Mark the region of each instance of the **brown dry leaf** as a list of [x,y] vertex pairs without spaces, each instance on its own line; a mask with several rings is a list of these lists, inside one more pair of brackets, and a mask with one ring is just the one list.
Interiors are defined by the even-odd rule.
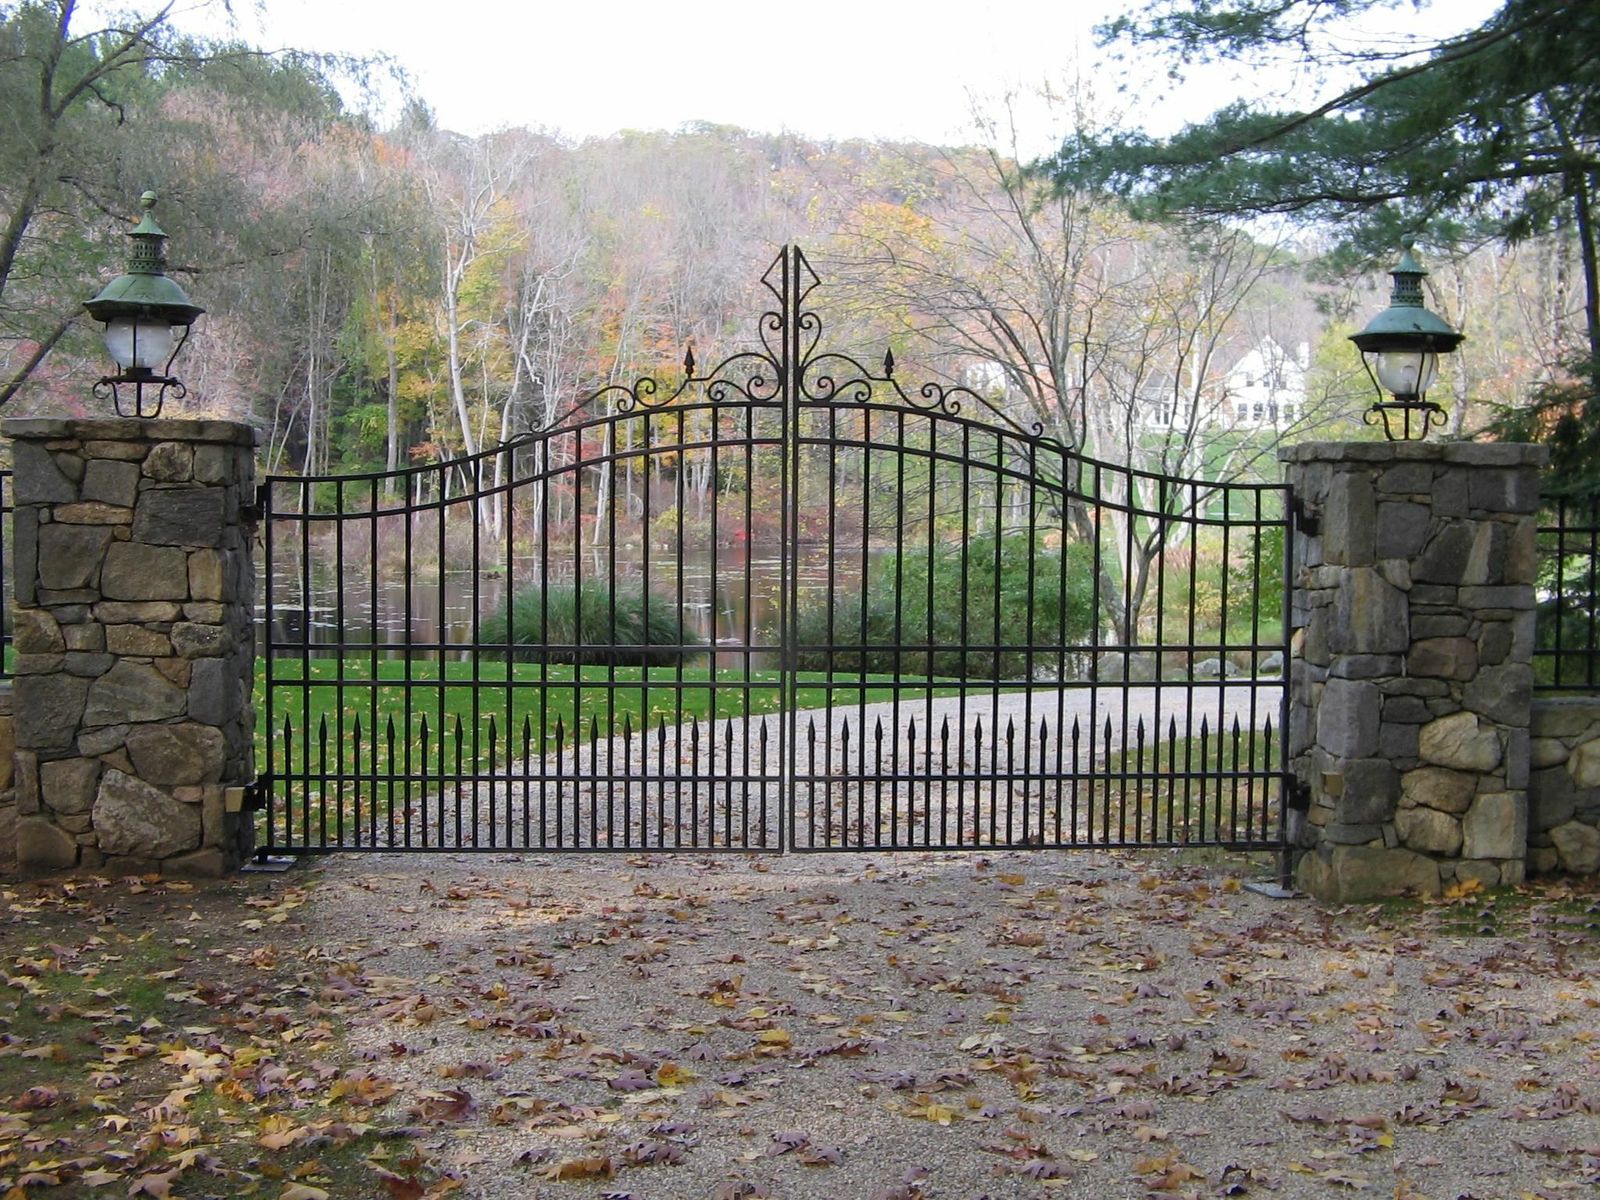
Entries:
[[387,1172],[380,1172],[379,1177],[386,1195],[392,1200],[422,1200],[426,1193],[421,1181],[413,1176],[403,1176]]
[[439,1093],[424,1093],[411,1110],[420,1119],[437,1122],[458,1122],[466,1120],[477,1110],[477,1105],[471,1095],[463,1089],[455,1088]]
[[592,1156],[578,1159],[566,1160],[547,1169],[544,1173],[545,1178],[554,1181],[558,1181],[601,1178],[609,1179],[614,1176],[616,1167],[610,1156]]
[[139,1178],[127,1194],[131,1197],[144,1196],[154,1197],[163,1200],[171,1195],[171,1187],[178,1174],[177,1170],[163,1173],[151,1172]]

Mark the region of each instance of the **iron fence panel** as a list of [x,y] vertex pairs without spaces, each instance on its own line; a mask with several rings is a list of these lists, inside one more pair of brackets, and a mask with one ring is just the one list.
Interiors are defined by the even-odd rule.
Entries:
[[960,387],[902,387],[890,356],[874,367],[821,348],[822,322],[806,305],[817,281],[802,253],[788,248],[763,277],[773,305],[758,318],[758,344],[702,372],[690,353],[674,386],[648,379],[599,391],[547,426],[464,458],[374,475],[266,478],[263,487],[262,854],[347,850],[780,851],[1190,845],[1281,848],[1291,503],[1282,485],[1198,482],[1088,459],[1012,408]]

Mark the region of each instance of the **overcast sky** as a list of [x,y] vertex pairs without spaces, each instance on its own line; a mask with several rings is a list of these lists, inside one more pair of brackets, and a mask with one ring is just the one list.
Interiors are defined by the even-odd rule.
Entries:
[[[839,139],[857,137],[949,142],[970,136],[971,95],[990,96],[1107,63],[1091,31],[1096,21],[1130,6],[1130,0],[814,0],[798,6],[735,0],[428,0],[266,0],[259,12],[236,0],[237,34],[256,44],[390,56],[405,69],[444,127],[472,135],[507,126],[544,126],[578,138],[629,129],[672,129],[693,120]],[[1126,109],[1135,123],[1166,130],[1204,115],[1241,92],[1247,84],[1216,71],[1167,98],[1147,86],[1131,99],[1116,95],[1116,71],[1104,71],[1095,88],[1103,106]],[[1441,0],[1434,11],[1464,25],[1495,9],[1498,0]],[[1029,118],[1030,151],[1042,153],[1061,132]],[[186,22],[205,27],[211,18],[190,13]],[[178,0],[192,9],[205,9],[201,0]]]

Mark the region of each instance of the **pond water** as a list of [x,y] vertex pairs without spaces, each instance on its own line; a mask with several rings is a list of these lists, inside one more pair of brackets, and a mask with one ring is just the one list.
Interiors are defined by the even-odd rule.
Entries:
[[[475,621],[506,610],[508,578],[503,569],[487,572],[447,568],[411,578],[379,568],[375,583],[365,561],[347,565],[342,577],[331,553],[312,553],[308,565],[297,560],[274,566],[271,641],[276,649],[325,646],[327,653],[377,645],[380,657],[400,660],[420,646],[463,646],[446,657],[466,659],[475,637]],[[687,640],[729,647],[717,656],[719,666],[744,666],[747,655],[733,647],[776,646],[783,564],[776,555],[748,552],[744,547],[723,547],[677,558],[653,551],[648,563],[651,593],[670,602],[681,594]],[[800,545],[794,565],[800,604],[826,602],[830,569],[826,545]],[[862,574],[862,551],[836,550],[832,570],[835,597],[854,594]],[[607,581],[613,568],[606,548],[602,547],[579,558],[584,585]],[[571,549],[546,567],[551,582],[570,582],[575,574]],[[513,560],[513,577],[536,587],[542,564],[531,557]],[[636,581],[642,575],[641,561],[615,563],[616,578]],[[777,656],[771,649],[750,656],[750,669],[776,668]],[[888,552],[867,550],[868,569]]]

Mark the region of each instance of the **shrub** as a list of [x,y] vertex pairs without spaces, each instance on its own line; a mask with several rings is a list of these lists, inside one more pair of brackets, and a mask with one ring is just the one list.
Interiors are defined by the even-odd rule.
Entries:
[[623,584],[614,591],[597,581],[585,580],[580,590],[571,583],[552,583],[547,591],[535,586],[520,586],[510,601],[510,637],[504,608],[483,618],[479,636],[488,656],[497,656],[493,644],[511,643],[511,656],[515,661],[643,666],[670,665],[702,643],[690,631],[679,607],[670,600],[651,593],[647,610],[645,589],[639,584]]
[[1061,653],[1089,642],[1094,618],[1091,555],[1087,547],[1070,546],[1064,559],[1062,550],[1016,533],[997,540],[991,535],[972,538],[965,547],[947,546],[883,557],[870,569],[865,595],[858,589],[834,596],[831,633],[826,603],[802,603],[796,621],[799,668],[805,670],[981,679],[1021,679],[1055,670]]

